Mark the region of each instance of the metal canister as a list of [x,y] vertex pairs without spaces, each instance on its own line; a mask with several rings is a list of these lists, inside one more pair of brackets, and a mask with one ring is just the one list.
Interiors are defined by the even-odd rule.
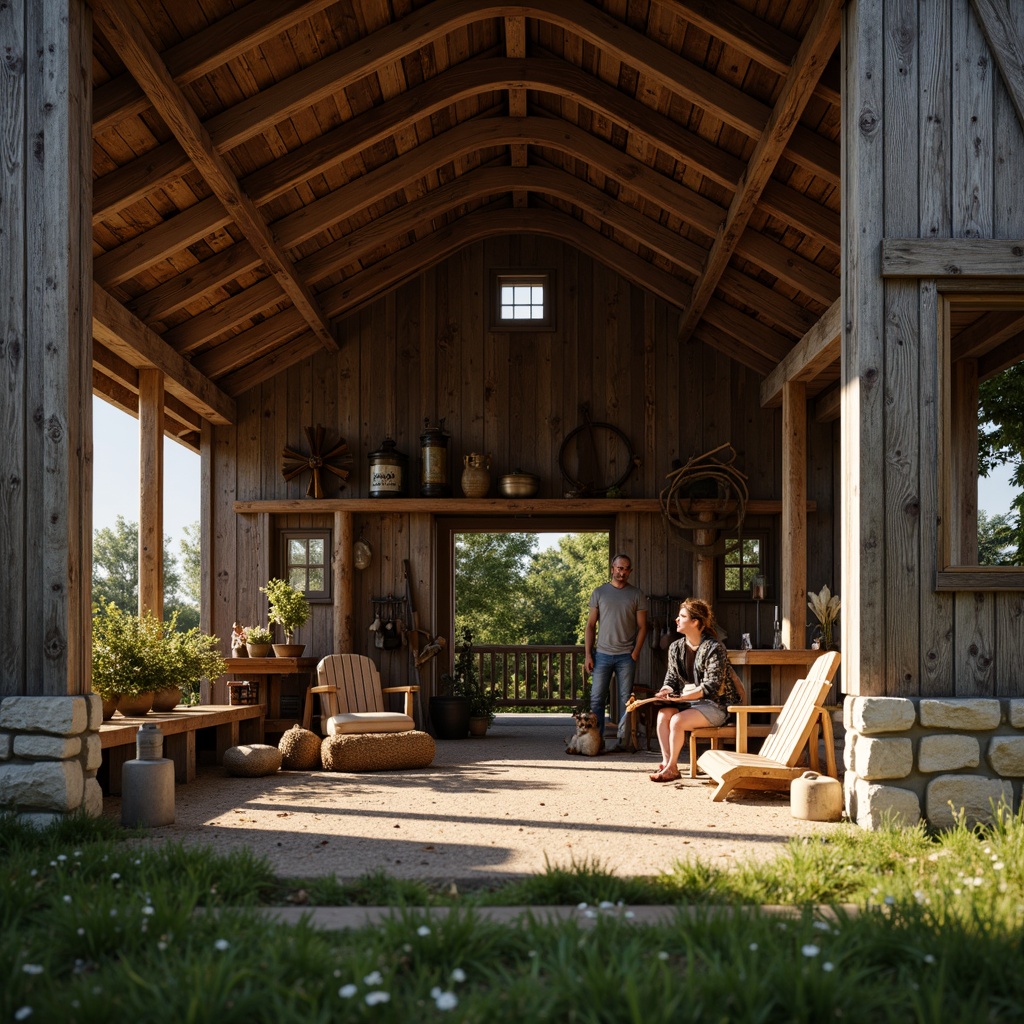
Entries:
[[378,450],[369,454],[369,498],[382,498],[401,497],[404,492],[405,473],[408,460],[406,455],[396,450],[396,442],[387,436]]
[[421,456],[420,494],[424,497],[448,497],[451,492],[449,478],[448,445],[451,435],[444,430],[444,419],[442,418],[437,426],[429,426],[429,419],[424,418],[424,431],[420,434]]

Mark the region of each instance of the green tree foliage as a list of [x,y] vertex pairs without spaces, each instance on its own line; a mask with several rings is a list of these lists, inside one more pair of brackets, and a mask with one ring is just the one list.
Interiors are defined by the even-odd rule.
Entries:
[[183,527],[183,535],[180,541],[182,586],[182,591],[189,601],[198,607],[201,602],[201,588],[200,525],[199,520]]
[[[102,606],[112,603],[123,611],[133,615],[138,612],[139,570],[138,524],[118,515],[113,528],[107,527],[95,531],[93,545],[93,605]],[[177,628],[183,631],[199,625],[198,608],[181,600],[177,593],[182,579],[165,540],[164,553],[164,589],[165,621],[169,621],[177,611]]]
[[1018,553],[1019,535],[1011,523],[1008,515],[999,514],[990,516],[980,509],[978,515],[978,564],[984,566],[1010,566],[1021,563],[1017,559]]
[[582,533],[563,536],[557,547],[538,552],[536,534],[460,534],[456,541],[456,632],[470,628],[477,644],[508,644],[573,645],[582,643],[589,596],[594,587],[608,581],[608,538],[606,533]]
[[[1013,502],[1010,516],[995,516],[987,522],[990,527],[997,520],[1006,520],[998,527],[1002,532],[999,547],[1010,550],[1009,562],[985,562],[980,553],[980,564],[1007,564],[1024,565],[1024,362],[1019,362],[979,385],[979,471],[985,477],[995,467],[1005,464],[1013,467],[1011,483],[1020,490]],[[982,531],[982,516],[979,514],[979,545],[983,544]],[[1005,539],[1005,530],[1010,532],[1012,539]]]

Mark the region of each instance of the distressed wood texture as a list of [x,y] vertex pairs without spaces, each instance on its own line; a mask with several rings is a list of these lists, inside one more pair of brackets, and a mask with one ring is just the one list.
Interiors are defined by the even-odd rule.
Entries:
[[[760,378],[699,341],[679,346],[672,308],[570,246],[552,240],[523,238],[479,243],[419,276],[341,324],[341,352],[318,354],[239,398],[237,427],[213,427],[213,489],[214,543],[234,552],[236,571],[218,592],[212,629],[225,638],[234,619],[265,615],[258,588],[277,563],[275,532],[286,525],[335,528],[346,499],[368,496],[368,456],[389,435],[408,458],[405,494],[418,495],[420,434],[426,420],[446,419],[452,495],[460,499],[464,456],[473,451],[493,454],[491,496],[498,496],[498,477],[518,468],[540,476],[539,501],[562,500],[568,486],[559,469],[559,449],[566,434],[582,422],[583,405],[596,421],[615,423],[628,437],[640,464],[627,481],[612,543],[632,552],[639,585],[648,593],[686,596],[696,585],[693,557],[664,526],[656,499],[674,462],[730,442],[751,482],[752,509],[765,499],[781,510],[780,410],[760,408]],[[402,559],[410,560],[414,602],[423,628],[440,629],[432,567],[436,556],[433,520],[446,507],[443,499],[430,502],[430,510],[398,508],[392,513],[355,505],[351,537],[363,537],[375,551],[369,569],[352,573],[352,649],[380,660],[383,672],[404,678],[409,672],[407,652],[384,653],[372,647],[370,598],[403,593]],[[489,270],[522,264],[546,267],[554,273],[558,322],[552,333],[497,333],[487,330]],[[347,441],[356,458],[347,485],[322,511],[304,496],[305,480],[284,481],[279,467],[282,445],[301,443],[303,427],[317,422]],[[834,508],[834,424],[808,424],[807,441],[816,466],[808,476],[807,499],[815,509]],[[808,571],[816,586],[836,580],[832,518],[814,513],[807,521]],[[312,619],[298,637],[313,657],[333,651],[342,619],[328,606],[314,606]],[[729,635],[753,630],[753,604],[725,601],[716,609]],[[624,471],[628,453],[612,438],[597,436],[597,465],[610,478]],[[772,585],[779,585],[779,514],[765,514],[766,506],[749,521],[774,531]],[[562,506],[521,520],[524,529],[537,529],[572,510]],[[254,558],[260,518],[267,519],[268,564]],[[266,511],[258,502],[287,499],[286,507]],[[222,501],[229,492],[243,507],[239,515]]]
[[[965,275],[973,276],[975,292],[991,286],[992,310],[1006,305],[998,296],[1018,291],[1024,272],[1020,169],[1024,158],[1024,131],[1013,106],[1019,94],[1024,11],[1001,0],[858,0],[846,6],[849,53],[844,119],[849,156],[844,175],[845,239],[843,342],[844,675],[849,692],[883,695],[1024,695],[1019,652],[1023,643],[1019,592],[981,593],[994,570],[944,572],[942,549],[951,551],[954,565],[976,562],[976,415],[977,361],[963,358],[953,365],[943,337],[951,322],[940,296]],[[945,494],[956,515],[943,515]],[[1020,574],[1003,574],[1007,586]]]
[[0,373],[3,383],[0,407],[4,436],[2,460],[0,554],[5,570],[0,607],[8,643],[0,674],[0,696],[81,693],[88,690],[91,661],[91,402],[92,369],[89,325],[91,318],[91,174],[90,101],[91,23],[86,6],[77,0],[41,4],[15,1],[0,8],[0,33],[5,51],[0,67],[3,149],[0,161],[0,265],[5,283],[0,309]]

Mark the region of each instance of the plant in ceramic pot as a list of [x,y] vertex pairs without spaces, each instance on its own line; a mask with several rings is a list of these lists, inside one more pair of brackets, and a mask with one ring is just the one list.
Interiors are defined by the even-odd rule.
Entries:
[[183,632],[174,631],[171,625],[177,621],[175,614],[165,633],[165,669],[171,686],[158,693],[154,701],[154,710],[172,710],[179,702],[189,705],[199,704],[200,700],[200,684],[203,677],[212,679],[224,672],[226,664],[219,651],[220,639],[216,636],[202,633],[197,626]]
[[245,645],[249,657],[257,658],[270,656],[273,639],[273,634],[268,628],[258,625],[244,627]]
[[493,702],[491,696],[479,685],[473,649],[471,629],[465,628],[460,631],[452,672],[442,674],[439,680],[439,693],[429,699],[430,715],[435,734],[438,739],[458,739],[466,737],[470,729],[470,721],[475,709],[478,718],[490,719],[493,715]]
[[834,646],[834,632],[835,624],[838,619],[841,605],[839,596],[831,594],[829,587],[825,584],[819,593],[809,593],[808,607],[820,623],[816,630],[820,633],[819,646],[826,650],[832,650]]
[[292,644],[291,639],[294,631],[304,625],[310,615],[310,607],[305,595],[285,580],[275,578],[268,581],[267,586],[260,590],[268,596],[270,622],[280,624],[285,636],[286,644],[274,646],[276,656],[300,657],[304,645]]
[[112,602],[97,607],[93,618],[92,669],[92,689],[106,702],[116,700],[118,710],[125,716],[144,715],[151,709],[154,691],[164,688],[166,681],[166,649],[163,624],[150,613],[139,616],[125,612]]

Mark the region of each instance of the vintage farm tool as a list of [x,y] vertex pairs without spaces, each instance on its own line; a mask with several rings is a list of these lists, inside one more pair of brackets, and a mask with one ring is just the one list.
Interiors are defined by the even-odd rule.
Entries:
[[321,473],[325,471],[339,478],[343,488],[350,472],[346,467],[352,464],[353,458],[344,437],[329,451],[323,452],[326,429],[318,424],[316,427],[308,426],[304,429],[311,451],[306,454],[285,446],[282,452],[283,461],[282,474],[286,481],[290,481],[304,472],[311,472],[311,478],[306,493],[306,497],[324,498]]

